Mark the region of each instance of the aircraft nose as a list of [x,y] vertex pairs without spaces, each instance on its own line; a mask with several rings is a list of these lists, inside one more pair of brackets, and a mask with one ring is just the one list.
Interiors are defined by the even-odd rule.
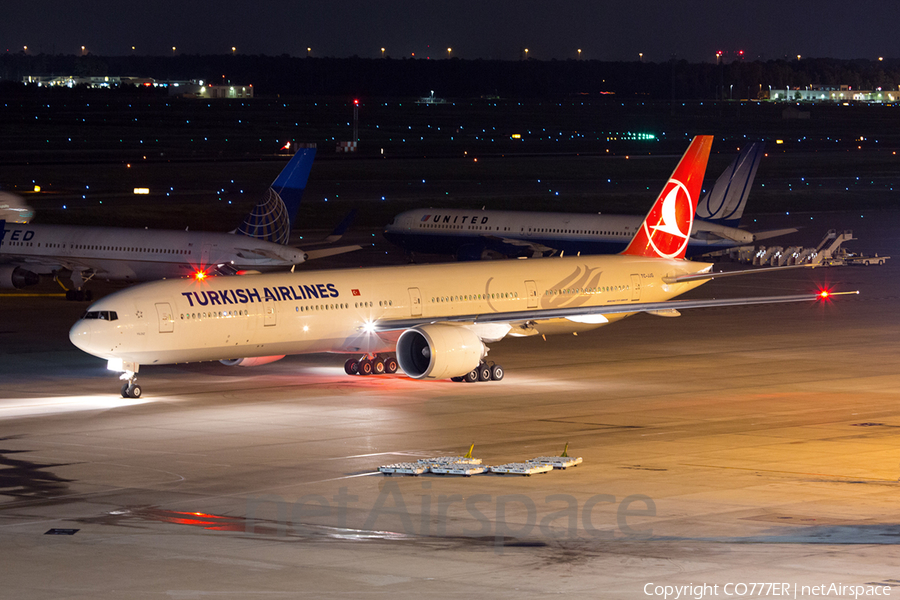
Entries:
[[83,319],[75,323],[70,330],[69,335],[70,341],[78,348],[86,352],[91,353],[91,325]]

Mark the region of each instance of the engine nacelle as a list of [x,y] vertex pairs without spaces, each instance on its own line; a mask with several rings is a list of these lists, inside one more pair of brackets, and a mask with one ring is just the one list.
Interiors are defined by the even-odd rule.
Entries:
[[469,329],[457,326],[436,324],[417,327],[404,331],[399,338],[396,345],[396,355],[400,368],[410,377],[417,379],[443,379],[462,376],[476,368],[485,356],[486,348],[477,335]]
[[219,361],[226,366],[232,366],[253,367],[271,363],[282,359],[286,355],[281,355],[277,356],[251,357],[232,359],[225,359]]
[[12,265],[0,265],[0,289],[20,289],[29,286],[38,284],[40,280],[39,275],[23,268]]

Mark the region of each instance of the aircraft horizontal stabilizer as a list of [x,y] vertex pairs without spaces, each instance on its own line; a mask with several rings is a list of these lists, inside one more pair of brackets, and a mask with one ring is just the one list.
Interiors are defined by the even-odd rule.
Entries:
[[304,251],[308,260],[318,259],[341,254],[350,252],[362,249],[362,246],[358,245],[347,245],[349,246],[329,247],[318,249]]
[[236,248],[238,256],[242,258],[255,258],[262,257],[275,260],[284,261],[289,261],[290,257],[281,255],[278,253],[268,249],[262,248],[249,249],[245,248]]
[[797,232],[800,228],[784,228],[786,229],[781,229],[753,232],[754,240],[761,240],[768,239]]

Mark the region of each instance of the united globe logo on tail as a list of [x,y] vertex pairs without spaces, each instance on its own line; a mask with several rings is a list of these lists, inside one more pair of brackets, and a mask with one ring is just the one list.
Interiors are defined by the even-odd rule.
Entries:
[[670,259],[683,259],[688,245],[694,216],[712,141],[712,135],[695,137],[633,238],[622,254]]

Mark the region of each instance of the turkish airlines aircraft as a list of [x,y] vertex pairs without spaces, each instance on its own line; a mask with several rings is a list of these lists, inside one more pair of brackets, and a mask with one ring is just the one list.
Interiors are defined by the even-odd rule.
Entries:
[[138,397],[142,389],[134,381],[140,365],[219,360],[229,364],[264,364],[291,354],[330,352],[355,355],[344,364],[348,374],[392,373],[399,367],[410,377],[424,379],[496,380],[503,378],[503,368],[485,361],[489,343],[505,338],[590,330],[641,311],[674,317],[681,308],[816,300],[815,294],[780,297],[675,301],[670,300],[712,278],[711,265],[683,260],[712,139],[710,135],[695,138],[626,249],[618,255],[402,266],[209,278],[204,281],[185,279],[153,282],[122,290],[92,304],[70,331],[70,340],[83,351],[108,360],[109,369],[123,372],[123,396]]
[[[535,257],[559,254],[608,254],[620,252],[624,249],[642,223],[641,216],[548,212],[504,211],[427,208],[407,211],[396,216],[383,232],[387,240],[411,253],[452,254],[459,260],[478,260],[494,253],[509,257]],[[764,148],[764,143],[753,143],[743,149],[710,190],[699,202],[686,253],[691,257],[797,231],[796,228],[754,232],[738,228]]]
[[[71,270],[72,287],[66,299],[90,299],[90,290],[83,291],[84,283],[94,277],[107,280],[140,281],[196,275],[204,276],[214,272],[231,273],[243,270],[260,271],[289,268],[305,261],[312,254],[286,245],[308,179],[316,148],[301,148],[291,159],[269,189],[234,233],[58,225],[18,224],[0,221],[0,288],[20,288],[38,283],[40,274],[52,274],[61,269]],[[359,245],[318,252],[320,256],[358,249]]]

